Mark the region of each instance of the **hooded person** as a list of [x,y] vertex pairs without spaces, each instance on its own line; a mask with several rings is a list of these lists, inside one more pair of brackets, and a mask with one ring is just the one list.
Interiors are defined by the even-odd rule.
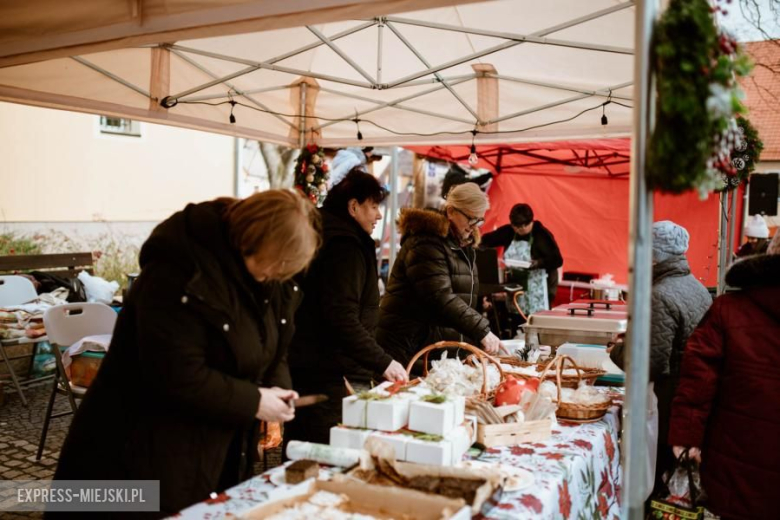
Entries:
[[769,240],[769,230],[765,220],[761,215],[751,215],[744,229],[744,233],[746,237],[746,242],[737,251],[735,255],[740,258],[747,256],[766,253]]
[[493,177],[492,173],[489,172],[472,178],[464,169],[457,164],[452,163],[442,182],[441,197],[446,200],[450,190],[456,186],[470,182],[476,183],[482,190],[486,189],[486,185]]
[[780,450],[776,447],[780,434],[780,233],[776,233],[765,254],[748,257],[733,263],[726,275],[727,284],[740,290],[719,296],[689,339],[685,350],[679,384],[673,402],[668,440],[676,455],[687,449],[692,457],[700,460],[702,484],[708,495],[708,509],[725,519],[762,519],[777,518],[776,491],[780,485]]
[[[686,229],[671,221],[661,221],[653,224],[652,231],[653,240],[652,249],[653,268],[651,304],[650,377],[658,403],[658,437],[655,488],[660,489],[664,472],[672,468],[675,461],[667,441],[671,403],[678,380],[686,341],[711,305],[712,298],[707,290],[692,274],[685,254],[689,245],[689,235]],[[624,345],[620,343],[610,351],[610,357],[619,367],[624,369]]]
[[329,187],[331,189],[342,181],[351,171],[356,169],[363,170],[370,161],[376,159],[373,155],[373,147],[367,147],[363,148],[355,147],[349,147],[337,151],[335,156],[331,163],[329,181]]

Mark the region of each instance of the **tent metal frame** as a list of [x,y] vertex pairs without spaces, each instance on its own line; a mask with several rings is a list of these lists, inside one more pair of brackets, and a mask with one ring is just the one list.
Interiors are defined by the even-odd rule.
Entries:
[[[478,127],[498,123],[591,97],[609,97],[629,101],[632,97],[612,92],[633,85],[633,80],[595,90],[576,86],[489,73],[443,77],[443,71],[525,43],[558,46],[583,50],[632,55],[634,49],[550,38],[550,34],[635,6],[635,1],[626,1],[529,34],[519,34],[456,26],[395,16],[376,17],[330,36],[311,26],[305,26],[318,40],[261,62],[236,57],[175,44],[159,44],[206,73],[213,79],[165,98],[169,109],[179,101],[202,101],[243,96],[265,111],[274,112],[249,95],[257,93],[277,91],[290,86],[273,87],[241,91],[229,81],[262,70],[268,70],[371,90],[385,90],[409,87],[434,83],[436,87],[384,102],[322,86],[320,91],[374,104],[373,107],[335,118],[342,121],[329,121],[317,126],[318,131],[333,125],[346,122],[385,108],[395,108]],[[475,109],[455,90],[455,86],[480,77],[488,77],[500,80],[577,93],[578,95],[513,113],[481,121]],[[417,26],[431,29],[490,37],[506,41],[438,65],[432,65],[399,29],[399,25]],[[279,62],[326,45],[362,77],[364,81],[288,67]],[[383,47],[385,27],[422,63],[425,69],[389,82],[382,82]],[[377,69],[375,79],[335,42],[339,39],[373,27],[377,30]],[[402,104],[436,92],[445,88],[471,116],[473,120],[438,113]],[[198,63],[192,56],[200,56],[245,65],[245,68],[223,76],[217,76]],[[221,84],[231,89],[223,95],[213,94],[194,96],[193,94]],[[289,126],[296,126],[278,114],[271,114],[284,121]],[[121,78],[111,77],[124,84]]]
[[[475,73],[444,77],[443,71],[525,43],[558,46],[593,51],[631,55],[633,49],[549,38],[550,34],[632,7],[636,4],[631,0],[581,16],[527,35],[456,26],[395,16],[379,17],[361,21],[356,25],[329,36],[312,26],[305,26],[318,40],[260,62],[175,44],[144,45],[144,49],[163,48],[208,76],[210,80],[167,97],[163,100],[153,99],[170,109],[178,102],[200,102],[241,97],[292,129],[300,130],[294,119],[303,119],[300,114],[282,115],[257,99],[254,94],[279,91],[291,88],[291,84],[243,90],[231,81],[262,70],[270,70],[290,75],[296,78],[303,77],[372,90],[386,90],[434,84],[433,88],[425,89],[388,101],[381,101],[321,85],[320,91],[375,105],[340,117],[333,117],[314,128],[317,132],[336,124],[353,124],[354,119],[389,107],[463,124],[475,128],[498,123],[592,97],[609,98],[631,101],[630,96],[613,92],[633,85],[633,80],[595,90],[578,86],[491,73]],[[482,121],[474,108],[453,87],[483,77],[576,93],[578,95]],[[502,43],[438,65],[432,65],[401,31],[399,25],[414,26],[437,30],[490,37],[504,40]],[[322,46],[328,47],[361,76],[364,81],[283,66],[280,62]],[[390,82],[382,82],[383,47],[385,27],[420,61],[425,69]],[[335,43],[340,39],[373,27],[377,29],[377,68],[375,79]],[[403,104],[437,92],[445,88],[473,119],[440,113]],[[151,100],[149,92],[80,56],[75,55],[72,59]],[[246,66],[227,75],[218,75],[197,60],[196,55]],[[224,85],[228,90],[224,93],[194,94],[219,85]]]

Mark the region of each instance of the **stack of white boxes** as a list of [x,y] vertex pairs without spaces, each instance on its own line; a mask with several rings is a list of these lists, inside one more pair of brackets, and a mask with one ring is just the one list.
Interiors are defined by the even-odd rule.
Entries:
[[[428,402],[422,399],[433,392],[423,386],[417,386],[390,396],[386,390],[391,383],[384,383],[370,391],[382,397],[377,399],[362,399],[357,396],[350,396],[343,399],[342,425],[333,427],[330,432],[330,446],[361,449],[369,436],[378,437],[392,446],[397,460],[425,464],[447,466],[457,464],[473,442],[472,433],[476,429],[464,425],[465,398],[458,396],[448,396],[443,403]],[[438,437],[431,439],[409,433],[416,432]]]

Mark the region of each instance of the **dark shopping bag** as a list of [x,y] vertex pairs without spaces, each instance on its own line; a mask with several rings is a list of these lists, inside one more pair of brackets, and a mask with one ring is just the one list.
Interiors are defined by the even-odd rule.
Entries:
[[647,520],[702,520],[704,516],[704,507],[700,505],[705,497],[701,484],[698,463],[689,457],[686,449],[676,461],[673,471],[669,472],[664,483],[666,488],[660,495],[653,498],[650,502]]

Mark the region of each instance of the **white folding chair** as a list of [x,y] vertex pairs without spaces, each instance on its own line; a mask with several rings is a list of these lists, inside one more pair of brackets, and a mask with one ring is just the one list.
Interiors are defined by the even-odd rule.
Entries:
[[[117,317],[116,312],[110,307],[101,303],[72,303],[52,307],[46,310],[43,317],[44,324],[56,360],[57,370],[49,401],[39,444],[36,460],[41,458],[49,426],[50,419],[75,413],[76,407],[76,399],[81,399],[86,392],[86,388],[72,384],[69,379],[62,363],[60,348],[70,346],[86,336],[106,334],[112,334]],[[57,393],[67,396],[71,407],[70,411],[51,414]]]
[[0,275],[0,306],[4,306],[17,305],[29,302],[37,298],[37,293],[33,284],[29,279],[22,276],[10,275]]
[[[18,305],[26,303],[37,298],[37,293],[33,284],[30,280],[22,276],[8,275],[0,276],[0,307]],[[7,367],[13,384],[24,406],[27,406],[27,402],[22,390],[21,386],[4,346],[0,344],[0,354]]]

